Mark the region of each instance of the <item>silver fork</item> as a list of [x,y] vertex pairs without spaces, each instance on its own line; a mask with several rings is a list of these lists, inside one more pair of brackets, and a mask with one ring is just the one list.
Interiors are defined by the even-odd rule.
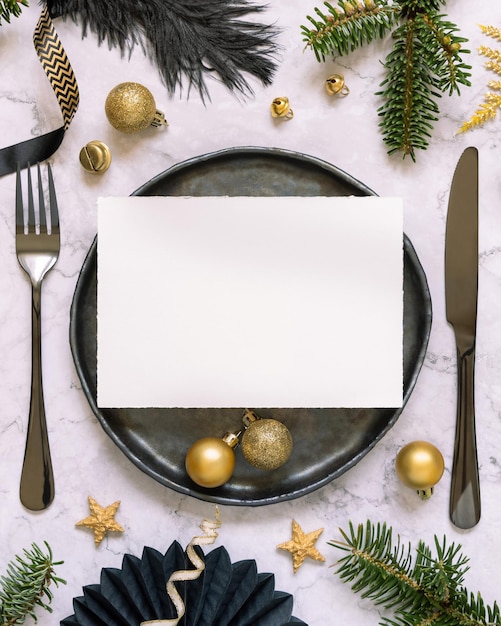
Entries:
[[30,167],[28,163],[28,204],[26,229],[23,205],[21,174],[18,166],[16,184],[16,250],[19,263],[30,279],[32,287],[32,370],[31,393],[27,438],[20,485],[20,498],[25,507],[31,510],[41,510],[47,508],[54,498],[54,480],[45,413],[42,380],[41,353],[41,287],[43,279],[57,261],[60,248],[60,235],[57,202],[51,168],[47,165],[50,212],[50,231],[48,227],[40,167],[37,164],[38,180],[39,227],[37,229]]

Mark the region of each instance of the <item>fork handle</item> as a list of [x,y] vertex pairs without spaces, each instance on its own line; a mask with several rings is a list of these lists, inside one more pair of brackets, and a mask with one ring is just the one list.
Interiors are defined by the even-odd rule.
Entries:
[[44,404],[42,381],[41,352],[41,283],[32,282],[32,370],[31,393],[28,428],[25,451],[20,484],[20,499],[24,506],[31,510],[42,510],[47,508],[53,500],[55,491]]

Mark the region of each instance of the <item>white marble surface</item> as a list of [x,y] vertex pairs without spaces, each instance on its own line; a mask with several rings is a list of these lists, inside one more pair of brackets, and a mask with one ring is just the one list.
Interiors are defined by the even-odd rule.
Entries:
[[[501,327],[501,230],[499,156],[500,118],[466,135],[455,135],[460,123],[472,114],[486,90],[488,75],[476,50],[480,44],[496,46],[480,33],[479,23],[501,26],[501,5],[454,0],[448,8],[450,17],[471,41],[472,87],[440,102],[442,113],[428,151],[419,153],[417,162],[388,157],[378,132],[377,99],[374,94],[382,78],[382,61],[392,41],[379,42],[341,59],[321,65],[303,49],[299,27],[316,4],[297,0],[271,0],[263,19],[278,22],[284,53],[272,88],[256,86],[254,98],[239,101],[214,82],[211,103],[204,107],[197,96],[168,98],[155,69],[137,48],[129,61],[105,46],[99,48],[93,34],[82,42],[80,27],[57,19],[56,26],[75,71],[81,91],[81,106],[60,149],[52,159],[62,220],[62,249],[58,264],[46,281],[43,306],[44,382],[57,490],[55,501],[47,511],[34,515],[19,503],[18,487],[27,423],[30,364],[30,289],[16,261],[14,246],[14,175],[0,178],[0,294],[0,395],[2,402],[0,425],[0,571],[23,548],[46,539],[64,564],[58,570],[68,583],[55,591],[53,616],[39,612],[40,626],[54,625],[72,612],[72,598],[80,594],[82,585],[98,582],[101,567],[120,566],[124,553],[140,554],[145,544],[163,551],[176,539],[185,546],[197,531],[201,519],[214,513],[211,505],[160,486],[134,466],[108,438],[88,407],[74,367],[68,340],[69,310],[81,264],[96,232],[96,202],[98,195],[127,195],[156,174],[185,159],[222,148],[249,145],[281,147],[323,158],[348,172],[382,195],[404,197],[406,233],[414,244],[428,278],[433,301],[434,319],[426,360],[412,397],[392,431],[354,468],[334,482],[300,499],[258,508],[222,507],[222,526],[217,545],[225,545],[233,560],[256,559],[259,570],[275,572],[277,588],[295,594],[294,614],[313,626],[332,624],[378,624],[378,610],[355,595],[335,575],[331,566],[339,554],[325,543],[350,522],[387,521],[407,540],[432,542],[435,532],[463,545],[472,565],[465,582],[472,591],[480,590],[486,602],[492,603],[499,592],[498,561],[501,545],[499,443],[501,439]],[[462,150],[473,144],[480,152],[480,255],[476,401],[483,518],[473,530],[461,533],[448,519],[449,484],[455,420],[456,369],[453,333],[445,320],[443,266],[445,219],[451,175]],[[5,146],[59,126],[59,109],[30,42],[40,8],[34,1],[18,20],[0,27],[0,143]],[[169,128],[131,136],[121,135],[108,124],[103,111],[104,98],[115,83],[133,79],[148,86],[170,122]],[[414,439],[428,439],[443,451],[447,470],[432,499],[424,503],[396,480],[394,458],[402,445]],[[326,528],[317,545],[326,558],[325,564],[308,560],[294,576],[290,556],[275,547],[289,538],[292,517],[307,531]],[[91,532],[74,527],[86,515],[88,494],[104,505],[122,500],[116,519],[125,529],[124,535],[110,535],[95,549]],[[90,139],[104,139],[113,151],[113,166],[103,177],[91,177],[82,170],[78,160],[79,149]],[[322,87],[326,76],[340,69],[352,91],[346,99],[328,99]],[[282,125],[272,122],[268,105],[277,94],[289,96],[296,118]]]

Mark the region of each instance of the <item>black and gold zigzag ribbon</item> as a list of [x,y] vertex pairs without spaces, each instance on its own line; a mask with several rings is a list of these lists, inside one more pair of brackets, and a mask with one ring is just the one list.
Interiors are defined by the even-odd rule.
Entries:
[[79,102],[79,94],[78,85],[73,70],[52,22],[47,5],[45,3],[33,35],[33,43],[39,59],[53,89],[59,104],[64,123],[62,127],[45,134],[0,150],[0,176],[15,171],[18,163],[24,168],[28,162],[33,163],[47,159],[57,150],[77,110]]
[[45,4],[33,34],[33,44],[58,101],[64,121],[64,127],[66,131],[77,110],[80,97],[78,91],[78,84],[65,51],[50,17],[48,8]]

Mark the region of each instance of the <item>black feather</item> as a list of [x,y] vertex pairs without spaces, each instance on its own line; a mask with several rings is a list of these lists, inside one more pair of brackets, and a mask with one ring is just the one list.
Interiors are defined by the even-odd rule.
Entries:
[[134,47],[139,45],[158,67],[163,82],[171,95],[187,81],[189,94],[191,88],[197,89],[203,99],[210,98],[206,80],[210,76],[217,76],[229,90],[248,94],[253,92],[244,74],[253,75],[265,85],[270,84],[276,68],[277,45],[275,41],[278,31],[275,26],[247,21],[243,17],[250,13],[261,13],[266,7],[250,4],[245,0],[46,0],[52,17],[70,18],[82,26],[82,38],[91,32],[95,34],[100,45],[105,41],[112,48],[119,48],[122,54],[131,54]]

